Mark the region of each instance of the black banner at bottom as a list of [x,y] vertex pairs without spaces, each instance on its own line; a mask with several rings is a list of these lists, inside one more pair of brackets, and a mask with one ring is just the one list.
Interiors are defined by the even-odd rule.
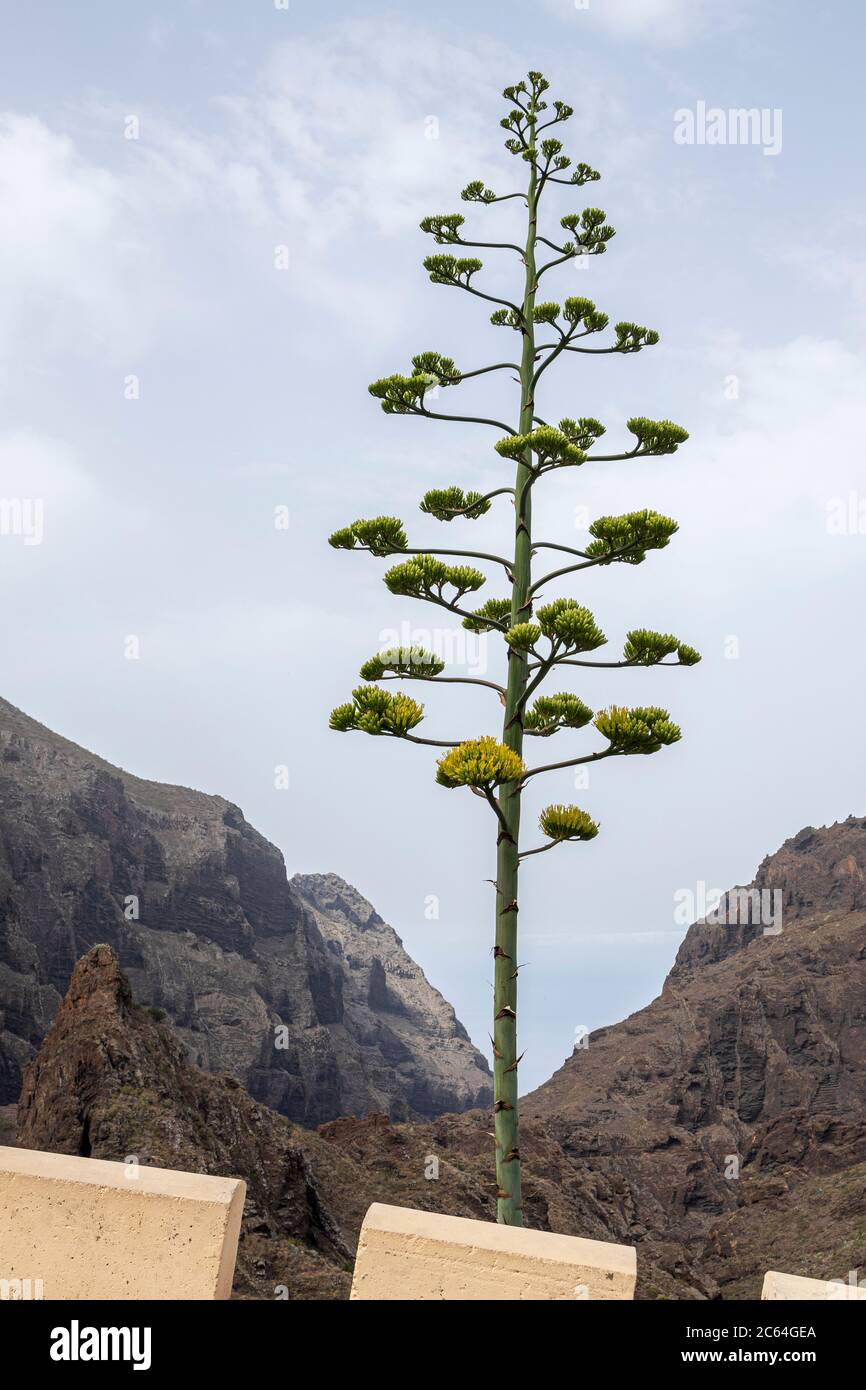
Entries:
[[[366,1357],[387,1348],[387,1362],[393,1371],[400,1371],[400,1344],[405,1337],[405,1371],[448,1366],[449,1332],[453,1327],[455,1363],[463,1369],[484,1359],[502,1335],[501,1319],[487,1323],[478,1304],[428,1303],[413,1311],[403,1303],[398,1318],[390,1305],[282,1302],[181,1303],[177,1302],[117,1302],[68,1303],[0,1301],[1,1344],[23,1354],[27,1369],[59,1376],[98,1376],[102,1369],[141,1375],[187,1372],[254,1375],[271,1361],[291,1375],[293,1361],[312,1356],[329,1370],[342,1355],[360,1369]],[[858,1359],[866,1329],[866,1306],[860,1301],[842,1299],[817,1302],[585,1302],[553,1306],[521,1305],[518,1345],[538,1359],[548,1350],[579,1365],[587,1355],[609,1362],[610,1372],[681,1369],[760,1367],[767,1371],[799,1366],[827,1375]]]

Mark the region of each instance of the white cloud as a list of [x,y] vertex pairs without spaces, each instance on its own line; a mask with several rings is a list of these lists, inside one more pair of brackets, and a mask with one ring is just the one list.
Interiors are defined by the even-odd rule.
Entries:
[[69,526],[77,530],[92,524],[96,493],[91,480],[81,467],[69,445],[62,441],[25,430],[11,430],[0,436],[0,561],[3,565],[5,582],[9,584],[16,579],[26,584],[30,582],[35,561],[34,551],[50,544]]
[[[0,116],[0,360],[7,370],[23,357],[37,358],[43,372],[51,359],[84,352],[130,364],[170,322],[173,333],[194,314],[205,262],[195,235],[207,237],[207,251],[234,262],[234,283],[272,263],[275,245],[289,245],[291,273],[272,282],[274,291],[308,300],[369,332],[398,314],[396,301],[384,312],[378,293],[354,260],[357,237],[398,231],[417,222],[420,207],[455,198],[462,183],[500,152],[496,125],[476,111],[473,78],[481,54],[449,45],[410,25],[367,23],[330,26],[326,34],[279,47],[243,97],[216,102],[219,123],[205,132],[184,126],[158,112],[137,108],[138,139],[122,138],[128,110],[115,102],[90,103],[84,112],[86,134],[56,130],[40,119],[11,112]],[[427,139],[430,117],[441,122],[437,139]]]
[[[64,599],[75,594],[77,586],[86,586],[89,577],[106,574],[106,566],[124,568],[130,546],[145,543],[151,519],[148,509],[139,499],[133,504],[106,490],[87,465],[89,461],[71,441],[27,428],[12,428],[0,434],[0,506],[5,504],[0,522],[0,562],[4,569],[4,585],[19,583],[27,589],[28,601],[49,611],[53,600],[48,593],[37,593],[33,586],[37,572],[50,586],[60,575]],[[34,530],[33,522],[38,521],[39,539],[22,544],[22,529]]]
[[[13,112],[0,119],[0,361],[9,371],[22,356],[38,358],[43,372],[52,360],[92,354],[130,372],[161,335],[193,333],[228,301],[225,293],[215,297],[208,264],[225,265],[227,291],[248,284],[272,299],[285,296],[340,322],[340,332],[370,342],[390,336],[405,313],[405,295],[426,292],[421,274],[401,295],[382,296],[382,282],[364,273],[369,261],[381,265],[382,245],[416,230],[420,214],[460,206],[459,189],[473,176],[510,188],[515,162],[504,150],[496,88],[519,77],[525,64],[500,42],[465,34],[458,43],[413,20],[342,21],[279,45],[240,93],[219,96],[199,129],[144,104],[132,108],[139,124],[138,139],[123,138],[129,109],[114,100],[93,101],[75,115],[75,135]],[[635,135],[614,93],[600,97],[601,78],[580,85],[569,147],[576,158],[587,155],[580,137],[597,127],[601,108],[614,168],[639,163],[643,137]],[[272,272],[275,248],[288,247],[289,273]],[[515,205],[506,204],[494,214],[498,232],[507,230]],[[419,260],[431,247],[417,234]],[[490,74],[479,89],[478,72]]]
[[866,435],[866,359],[837,342],[803,335],[779,347],[743,351],[739,364],[740,398],[729,403],[732,428],[717,432],[704,441],[717,463],[706,481],[712,498],[732,517],[737,512],[746,526],[757,519],[750,507],[775,516],[801,505],[815,510],[816,522],[822,516],[825,500],[862,479],[860,440]]
[[215,167],[196,143],[177,141],[169,159],[156,148],[137,158],[136,142],[122,139],[122,114],[102,112],[102,149],[106,149],[105,133],[115,136],[113,167],[91,157],[67,132],[55,130],[39,118],[7,112],[0,115],[0,363],[8,385],[10,372],[24,362],[39,363],[34,369],[53,376],[54,364],[94,356],[126,368],[149,342],[169,309],[176,320],[184,310],[183,278],[165,250],[173,228],[167,213],[181,215],[215,176]]
[[619,38],[640,40],[663,45],[681,45],[701,36],[722,23],[730,23],[739,7],[733,0],[722,8],[713,0],[546,0],[547,9],[561,18],[584,23],[591,29],[597,26]]
[[26,430],[11,430],[0,436],[0,495],[39,497],[50,505],[69,509],[88,505],[94,497],[94,485],[67,442]]
[[483,60],[486,70],[503,72],[502,85],[516,77],[514,57],[501,46],[468,39],[464,45],[453,44],[416,24],[370,21],[335,25],[327,35],[279,47],[263,74],[264,88],[255,118],[268,126],[274,154],[317,189],[316,218],[325,239],[345,227],[350,218],[358,217],[387,232],[417,223],[419,197],[441,194],[453,200],[463,183],[491,161],[505,165],[498,128],[477,100],[478,71]]
[[54,132],[36,118],[7,113],[0,117],[0,319],[3,345],[9,350],[14,341],[17,354],[31,333],[52,341],[60,329],[59,307],[63,302],[74,306],[80,340],[95,332],[102,334],[117,290],[117,264],[108,256],[116,231],[119,202],[118,182],[112,174],[81,159],[69,137]]
[[866,301],[866,259],[844,249],[840,246],[834,247],[832,255],[828,256],[823,250],[816,250],[814,246],[798,246],[780,252],[780,258],[784,263],[797,269],[813,283],[849,295],[859,307]]

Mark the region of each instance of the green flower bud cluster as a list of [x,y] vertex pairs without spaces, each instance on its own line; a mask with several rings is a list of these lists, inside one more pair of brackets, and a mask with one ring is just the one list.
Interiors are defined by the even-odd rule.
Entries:
[[575,695],[566,693],[538,697],[531,708],[526,711],[524,718],[524,729],[526,734],[541,737],[548,737],[562,728],[579,729],[589,724],[593,717],[593,711]]
[[626,563],[637,564],[644,560],[647,551],[664,548],[678,529],[677,523],[671,519],[648,509],[617,516],[602,517],[593,522],[589,529],[595,539],[586,546],[585,554],[592,558],[618,560]]
[[592,333],[602,331],[606,328],[609,322],[609,315],[597,310],[595,304],[590,299],[580,296],[574,296],[566,299],[563,308],[563,316],[575,329],[582,323],[585,329]]
[[601,177],[600,173],[592,168],[588,164],[581,162],[576,167],[572,175],[570,182],[575,185],[582,186],[590,182],[598,181]]
[[[537,98],[540,94],[549,89],[550,83],[541,72],[530,70],[527,75],[531,82],[534,96]],[[540,103],[540,109],[546,108],[546,103]]]
[[471,566],[461,565],[450,565],[429,554],[421,554],[390,569],[384,574],[384,582],[392,593],[406,596],[443,598],[444,587],[449,584],[455,591],[452,601],[456,601],[468,592],[478,590],[485,582],[484,574]]
[[482,180],[474,180],[467,184],[461,193],[461,197],[464,201],[477,202],[488,204],[494,202],[496,198],[494,191],[485,185]]
[[368,388],[369,394],[381,400],[383,412],[391,414],[404,414],[416,411],[422,407],[424,394],[435,382],[429,374],[417,374],[409,377],[396,374],[372,383]]
[[525,654],[531,651],[542,634],[539,624],[526,621],[511,626],[505,634],[505,639],[512,650]]
[[490,317],[490,323],[495,326],[506,326],[518,331],[522,328],[522,317],[520,313],[512,309],[504,308],[495,311]]
[[512,110],[504,117],[500,121],[501,128],[509,130],[520,130],[526,118],[525,112],[518,108]]
[[357,547],[368,550],[376,556],[384,556],[405,551],[408,543],[402,522],[397,518],[384,516],[371,519],[359,519],[350,525],[334,532],[329,538],[329,544],[334,548],[351,550]]
[[644,629],[637,629],[629,632],[624,646],[623,657],[627,661],[646,666],[658,665],[665,657],[676,653],[681,665],[695,665],[700,659],[699,653],[679,641],[675,636]]
[[[569,339],[581,325],[586,333],[597,333],[606,329],[609,323],[609,315],[597,309],[594,302],[583,296],[569,296],[561,307],[557,303],[547,301],[534,307],[533,314],[534,322],[555,324],[559,314],[570,324]],[[505,326],[520,330],[522,324],[521,315],[513,309],[501,308],[491,315],[490,322],[495,326]],[[641,329],[636,325],[624,324],[617,327],[632,329],[645,335],[645,340],[638,344],[636,340],[627,343],[624,334],[617,348],[622,351],[637,351],[639,346],[650,345],[659,340],[652,330]],[[582,254],[582,248],[571,242],[566,242],[561,249],[568,255]]]
[[597,420],[591,417],[581,417],[577,420],[566,417],[559,422],[559,430],[566,435],[570,442],[581,450],[586,452],[602,436],[606,433],[605,427]]
[[563,228],[573,234],[575,246],[584,254],[603,254],[606,250],[606,243],[614,237],[615,229],[605,222],[605,213],[602,209],[588,208],[581,214],[569,214],[561,219],[560,224]]
[[628,632],[623,652],[624,659],[635,663],[649,666],[657,664],[667,656],[675,652],[679,645],[678,639],[670,634],[664,634],[649,630],[637,629]]
[[[503,97],[515,106],[500,122],[501,126],[522,136],[525,132],[530,112],[541,113],[548,109],[548,103],[541,99],[543,92],[547,91],[550,84],[540,73],[530,74],[530,86],[524,81],[504,89]],[[548,163],[548,169],[561,171],[570,166],[571,161],[561,153],[562,144],[556,139],[544,139],[540,146],[540,151]],[[571,184],[579,186],[600,179],[600,174],[582,161],[575,167],[570,180]],[[514,138],[506,141],[506,147],[515,155],[520,154],[526,160],[535,160],[539,152],[535,147],[526,148],[522,139]],[[556,124],[568,120],[574,113],[573,107],[559,100],[554,100],[552,104],[556,116],[547,124]],[[478,188],[483,190],[483,185],[469,185]]]
[[419,225],[421,230],[432,235],[438,244],[448,244],[460,242],[459,228],[465,223],[465,218],[459,214],[451,214],[449,215],[433,215],[423,218]]
[[399,647],[386,650],[376,655],[363,664],[359,673],[364,681],[377,681],[389,673],[400,676],[424,676],[433,677],[441,673],[445,668],[445,664],[440,658],[420,647]]
[[461,375],[452,359],[435,351],[427,351],[415,355],[412,359],[413,376],[421,376],[427,378],[434,378],[437,385],[444,386],[458,384],[461,379]]
[[563,148],[562,142],[554,138],[548,138],[541,141],[540,149],[548,166],[554,170],[561,171],[571,166],[571,159],[561,153]]
[[572,599],[560,598],[538,609],[536,616],[538,624],[545,636],[576,653],[592,651],[605,644],[607,639],[589,610]]
[[404,694],[392,694],[374,685],[359,686],[352,693],[352,702],[334,708],[330,717],[330,729],[341,732],[356,730],[373,735],[386,735],[402,737],[423,720],[424,707]]
[[447,488],[429,490],[424,496],[420,504],[420,510],[442,521],[450,521],[459,515],[475,521],[490,510],[491,503],[479,493],[474,491],[465,492],[457,486],[451,486]]
[[643,417],[633,417],[626,422],[628,430],[637,437],[641,455],[655,456],[675,453],[680,444],[688,440],[689,434],[684,428],[669,421],[653,421]]
[[[549,82],[539,71],[529,71],[527,76],[531,85],[531,96],[536,101],[541,94],[549,88]],[[527,86],[526,80],[522,79],[517,83],[504,89],[502,94],[508,101],[517,102],[522,94],[530,95],[530,90]],[[539,103],[539,109],[543,109],[547,103]]]
[[523,761],[517,753],[500,743],[492,736],[483,736],[477,739],[466,741],[451,750],[440,759],[437,765],[437,782],[449,788],[468,786],[491,789],[500,784],[519,780],[526,770]]
[[[505,146],[512,154],[516,155],[520,154],[525,161],[529,162],[535,157],[535,151],[534,147],[525,146],[521,140],[512,138],[504,142]],[[501,123],[505,127],[507,123],[504,119]]]
[[630,709],[611,705],[609,710],[601,711],[594,720],[594,726],[609,742],[612,751],[627,754],[651,754],[657,752],[661,747],[675,743],[681,738],[681,729],[670,720],[669,711],[656,707],[638,707]]
[[616,342],[615,350],[622,352],[639,352],[643,347],[657,344],[661,338],[658,332],[630,322],[625,321],[615,324]]
[[440,284],[468,286],[472,275],[482,268],[482,262],[476,258],[456,258],[452,255],[442,254],[428,257],[423,261],[423,266],[429,273],[431,282]]
[[677,648],[677,654],[680,665],[687,666],[693,666],[700,663],[702,659],[700,652],[692,646],[684,643],[680,643]]
[[512,459],[519,459],[528,451],[532,451],[536,456],[539,468],[544,469],[569,464],[579,465],[585,461],[586,456],[585,452],[572,443],[564,433],[549,426],[540,426],[527,434],[507,436],[497,442],[495,446],[496,450],[501,456]]
[[510,624],[510,620],[512,604],[510,599],[505,598],[499,599],[493,598],[488,600],[470,616],[464,618],[462,625],[465,629],[478,633],[493,631]]
[[598,833],[599,827],[586,812],[575,806],[552,805],[545,808],[541,813],[539,820],[540,830],[550,839],[556,841],[587,841],[593,839]]

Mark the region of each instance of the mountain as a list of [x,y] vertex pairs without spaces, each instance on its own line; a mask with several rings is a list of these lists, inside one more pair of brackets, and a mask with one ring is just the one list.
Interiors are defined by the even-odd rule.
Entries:
[[67,741],[0,699],[0,1108],[17,1100],[25,1067],[49,1029],[79,958],[96,942],[112,945],[139,1001],[167,1012],[192,1062],[212,1072],[227,1072],[266,1105],[305,1125],[376,1110],[396,1119],[422,1118],[490,1103],[489,1068],[447,1004],[363,897],[334,875],[300,877],[290,886],[281,853],[249,825],[238,808],[220,797],[139,779]]
[[[483,1219],[495,1219],[495,1190],[490,1178],[490,1115],[479,1112],[441,1117],[429,1123],[392,1124],[384,1114],[342,1118],[320,1126],[318,1134],[298,1126],[251,1098],[233,1077],[205,1073],[191,1064],[168,1019],[136,1003],[112,947],[97,944],[77,963],[64,1000],[39,1051],[26,1068],[17,1115],[17,1143],[22,1147],[245,1178],[248,1189],[238,1256],[234,1295],[243,1298],[339,1299],[347,1297],[359,1229],[368,1206],[377,1201]],[[531,1225],[609,1237],[607,1210],[613,1195],[605,1186],[584,1192],[558,1146],[541,1130],[528,1125],[524,1139],[533,1174],[527,1185],[527,1215]]]
[[[250,1186],[238,1286],[239,1296],[345,1297],[359,1221],[374,1200],[490,1219],[495,1216],[489,1109],[489,1077],[452,1012],[405,953],[398,938],[356,891],[332,875],[286,877],[281,856],[223,799],[140,781],[66,742],[0,702],[0,1131],[7,1130],[26,1063],[17,1142],[119,1160],[135,1153],[161,1165],[243,1176]],[[755,1298],[768,1267],[824,1278],[866,1277],[866,819],[851,817],[833,826],[802,830],[762,863],[752,884],[727,896],[721,913],[690,927],[660,996],[627,1020],[595,1032],[550,1080],[522,1102],[521,1148],[527,1225],[637,1245],[639,1298]],[[78,955],[85,955],[63,1007],[58,1008]]]
[[[168,1020],[134,1002],[130,986],[111,947],[97,944],[77,963],[64,1000],[39,1051],[27,1067],[17,1113],[17,1143],[22,1147],[245,1178],[248,1188],[239,1249],[234,1295],[249,1298],[333,1299],[347,1297],[358,1232],[368,1206],[376,1199],[476,1216],[489,1215],[494,1205],[478,1196],[483,1185],[473,1165],[448,1160],[447,1142],[451,1126],[463,1117],[448,1117],[431,1125],[391,1125],[386,1114],[372,1114],[363,1119],[344,1118],[322,1126],[318,1134],[296,1125],[250,1097],[232,1076],[208,1074],[192,1065]],[[441,1156],[439,1181],[426,1179],[431,1154]],[[477,1116],[469,1127],[479,1133]]]
[[[768,896],[731,899],[719,922],[701,921],[690,927],[659,998],[620,1024],[596,1031],[551,1079],[523,1102],[523,1116],[543,1126],[579,1174],[578,1182],[612,1182],[618,1195],[610,1228],[638,1246],[644,1293],[658,1292],[658,1281],[646,1276],[648,1263],[673,1277],[681,1290],[717,1285],[724,1296],[756,1297],[762,1273],[770,1266],[820,1278],[845,1278],[854,1267],[866,1278],[866,820],[852,817],[832,827],[804,829],[763,862],[750,889]],[[781,908],[780,931],[764,933],[775,908]]]
[[268,1296],[260,1285],[257,1248],[266,1241],[278,1266],[274,1281],[291,1284],[293,1296],[339,1297],[346,1295],[351,1252],[328,1211],[324,1195],[311,1170],[308,1154],[314,1154],[330,1180],[340,1182],[340,1161],[321,1140],[250,1098],[233,1077],[209,1075],[191,1065],[169,1024],[133,1001],[130,986],[111,947],[97,944],[77,964],[66,994],[37,1057],[27,1066],[18,1111],[17,1141],[22,1147],[215,1174],[244,1174],[248,1187],[236,1279],[237,1291]]
[[[403,1079],[408,1110],[417,1115],[432,1116],[449,1110],[457,1081],[475,1106],[492,1103],[489,1074],[479,1072],[478,1056],[450,1004],[431,988],[419,966],[407,954],[400,939],[358,891],[333,874],[299,875],[292,876],[289,887],[308,913],[329,950],[333,952],[343,967],[342,998],[345,1024],[356,1041],[357,1052],[344,1062],[344,1070],[354,1065],[359,1093],[363,1079],[373,1098],[367,1109],[395,1113],[389,1103],[388,1074],[376,1093],[383,1058]],[[419,1058],[419,1047],[424,1046],[423,1058]]]
[[[866,821],[853,819],[826,829],[802,831],[762,864],[752,887],[781,893],[781,933],[765,936],[761,922],[695,923],[659,998],[624,1022],[595,1032],[550,1081],[523,1101],[521,1138],[526,1222],[533,1227],[635,1244],[638,1251],[638,1298],[756,1298],[768,1267],[842,1280],[866,1267],[866,916],[861,892],[866,866]],[[250,1186],[235,1289],[240,1297],[344,1298],[362,1214],[374,1200],[494,1220],[489,1112],[471,1111],[426,1122],[392,1123],[384,1113],[336,1119],[310,1133],[251,1099],[234,1078],[204,1074],[189,1061],[168,1020],[136,1004],[112,950],[98,945],[80,963],[50,1033],[26,1074],[18,1114],[19,1144],[120,1160],[132,1154],[159,1165],[241,1176]],[[367,904],[327,876],[302,883],[305,898],[340,937],[369,921]],[[370,986],[362,967],[358,999]]]

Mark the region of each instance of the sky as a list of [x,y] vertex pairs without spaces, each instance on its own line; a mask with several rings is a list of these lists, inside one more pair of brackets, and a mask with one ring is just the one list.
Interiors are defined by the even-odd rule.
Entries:
[[[520,205],[463,206],[458,193],[471,178],[510,189],[523,167],[503,150],[501,88],[540,68],[576,114],[563,131],[566,152],[603,173],[590,189],[551,188],[543,216],[553,237],[564,214],[600,205],[618,231],[605,256],[550,273],[544,296],[588,295],[607,313],[658,329],[661,344],[639,355],[573,359],[547,374],[542,415],[595,415],[621,443],[630,415],[675,419],[691,439],[671,458],[570,469],[536,489],[535,534],[568,545],[585,538],[587,518],[650,506],[678,520],[680,533],[642,566],[598,569],[549,588],[589,605],[616,651],[630,627],[669,630],[704,653],[691,670],[570,672],[558,682],[593,705],[662,703],[683,728],[683,741],[657,755],[602,764],[579,789],[572,770],[539,779],[526,799],[527,845],[542,804],[575,801],[602,824],[598,839],[527,861],[521,889],[521,1076],[527,1090],[559,1067],[583,1031],[620,1020],[656,995],[703,891],[749,882],[761,860],[802,827],[866,813],[861,607],[866,539],[866,236],[858,110],[865,15],[852,0],[815,7],[770,0],[553,0],[397,5],[221,0],[125,5],[98,0],[85,6],[2,4],[0,163],[0,575],[4,697],[47,725],[137,775],[223,794],[284,852],[289,873],[336,871],[370,899],[488,1052],[495,845],[491,813],[474,797],[435,785],[435,750],[328,731],[328,711],[350,695],[362,661],[396,640],[428,640],[454,658],[456,671],[496,679],[504,664],[497,639],[478,645],[439,609],[391,596],[380,580],[386,562],[329,549],[327,535],[360,516],[400,515],[414,544],[496,549],[509,543],[511,519],[501,506],[479,522],[445,526],[417,511],[425,490],[454,483],[484,491],[511,482],[490,428],[384,416],[366,386],[435,348],[467,370],[500,360],[507,341],[478,300],[429,283],[420,261],[435,248],[417,227],[425,214],[462,210],[477,240],[511,239]],[[423,687],[427,737],[462,738],[497,732],[498,705],[491,691]],[[514,383],[496,376],[464,384],[447,399],[460,414],[513,412]],[[475,284],[512,297],[520,292],[520,264],[491,251]],[[557,759],[603,746],[592,730],[558,735]],[[748,140],[728,113],[744,107],[762,114]]]

